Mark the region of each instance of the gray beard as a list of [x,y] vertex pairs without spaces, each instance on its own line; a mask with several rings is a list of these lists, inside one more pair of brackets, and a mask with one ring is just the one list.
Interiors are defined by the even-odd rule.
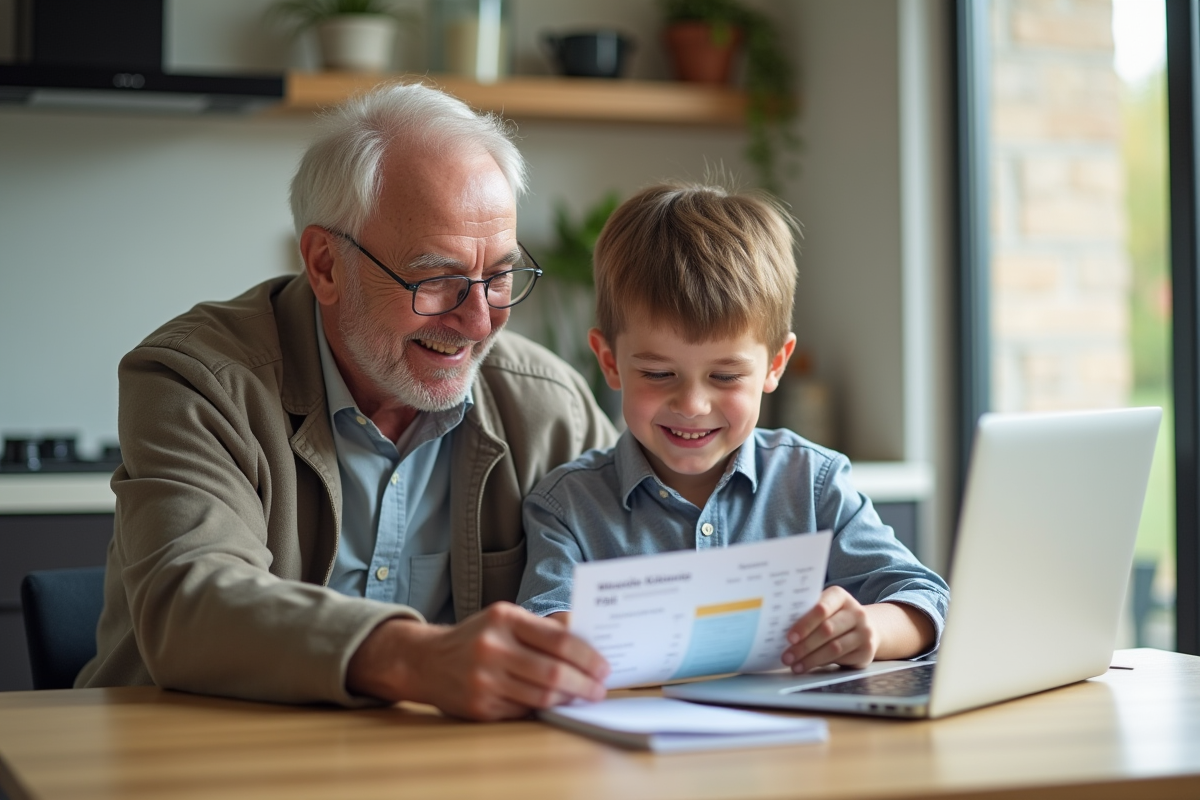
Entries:
[[[463,402],[478,373],[479,368],[494,344],[500,328],[496,328],[482,342],[475,342],[432,325],[400,339],[370,318],[358,281],[352,278],[353,285],[343,294],[344,307],[339,315],[338,327],[350,358],[358,369],[380,390],[394,400],[420,411],[437,412],[452,409]],[[463,370],[436,370],[433,375],[433,385],[424,382],[415,375],[406,356],[406,348],[415,338],[455,347],[470,347],[473,352],[464,376]],[[456,379],[462,381],[449,392],[445,386],[437,391],[439,383]]]

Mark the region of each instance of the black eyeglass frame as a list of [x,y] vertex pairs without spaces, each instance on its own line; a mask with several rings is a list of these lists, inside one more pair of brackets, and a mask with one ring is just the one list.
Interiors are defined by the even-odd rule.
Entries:
[[[450,313],[462,305],[470,294],[471,289],[477,284],[484,284],[484,298],[490,307],[499,310],[511,308],[527,299],[531,295],[538,279],[545,274],[528,250],[518,241],[518,247],[534,266],[507,270],[500,272],[485,279],[472,279],[465,276],[453,275],[444,275],[436,276],[411,283],[403,279],[380,261],[350,235],[334,231],[334,233],[349,242],[372,262],[397,283],[412,293],[412,309],[415,314],[430,317]],[[458,301],[451,307],[435,313],[420,312],[416,307],[417,292],[423,284],[448,280],[463,281],[467,283],[466,289],[460,292]],[[519,272],[533,272],[533,278],[527,290],[517,299],[505,305],[494,305],[488,295],[491,281],[504,276],[512,275]]]

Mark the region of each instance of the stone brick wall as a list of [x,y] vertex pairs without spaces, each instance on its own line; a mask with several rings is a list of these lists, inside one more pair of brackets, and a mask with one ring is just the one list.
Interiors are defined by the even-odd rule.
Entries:
[[1114,71],[1110,0],[992,0],[992,82],[992,408],[1004,411],[1110,407],[1127,404],[1132,384],[1128,300],[1130,272],[1125,243],[1124,187],[1120,148],[1121,125],[1117,75]]

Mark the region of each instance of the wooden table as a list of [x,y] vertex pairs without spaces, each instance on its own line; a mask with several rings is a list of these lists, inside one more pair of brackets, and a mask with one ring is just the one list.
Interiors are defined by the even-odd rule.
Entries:
[[1113,663],[1133,666],[1069,687],[932,722],[889,721],[829,716],[831,739],[823,744],[659,756],[620,750],[531,721],[479,725],[444,719],[428,708],[413,706],[366,710],[276,706],[209,698],[149,688],[0,693],[0,783],[12,798],[401,798],[619,798],[927,798],[1200,798],[1200,658],[1144,649],[1118,652]]

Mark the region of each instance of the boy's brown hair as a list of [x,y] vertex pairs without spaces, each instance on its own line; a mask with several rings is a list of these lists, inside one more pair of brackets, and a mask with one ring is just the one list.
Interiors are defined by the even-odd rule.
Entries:
[[601,232],[594,253],[598,327],[611,346],[631,315],[644,314],[672,326],[688,341],[699,342],[753,333],[774,353],[782,346],[791,328],[796,276],[794,237],[799,225],[780,203],[767,194],[734,192],[718,187],[674,181],[645,188],[616,209]]

